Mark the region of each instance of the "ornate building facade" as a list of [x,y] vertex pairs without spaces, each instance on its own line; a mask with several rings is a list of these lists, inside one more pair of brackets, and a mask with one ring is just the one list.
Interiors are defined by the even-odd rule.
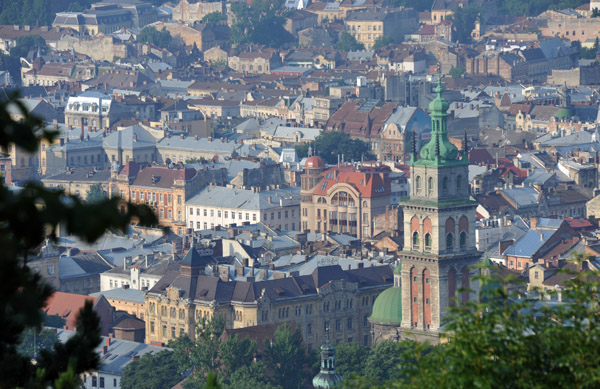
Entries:
[[370,345],[371,339],[368,318],[371,313],[372,304],[380,293],[392,284],[393,274],[390,266],[375,266],[343,271],[339,265],[317,267],[311,274],[256,282],[251,276],[244,281],[227,281],[213,275],[209,270],[214,261],[207,249],[192,248],[181,262],[181,270],[169,272],[145,295],[146,341],[165,344],[181,335],[186,335],[193,339],[195,335],[195,325],[199,320],[219,315],[225,322],[225,327],[234,329],[271,324],[295,323],[301,332],[305,343],[309,349],[316,348],[328,338],[335,342],[357,342],[366,346]]
[[339,164],[327,170],[322,159],[317,156],[312,156],[307,159],[304,168],[304,173],[301,178],[301,229],[319,233],[329,232],[349,234],[358,238],[369,238],[374,235],[373,220],[376,216],[386,213],[390,204],[391,186],[387,167],[380,166],[370,167],[359,167],[352,165]]
[[400,255],[401,268],[395,272],[400,275],[400,285],[394,286],[401,289],[401,317],[399,325],[388,326],[374,314],[371,318],[374,343],[392,336],[409,337],[419,340],[439,341],[439,335],[445,324],[445,319],[450,306],[470,300],[478,293],[478,284],[471,278],[478,272],[472,266],[478,262],[480,255],[475,246],[475,214],[476,202],[470,199],[468,184],[468,156],[466,148],[461,152],[449,141],[446,123],[448,103],[442,96],[441,79],[438,79],[437,96],[429,105],[432,121],[432,136],[430,141],[421,148],[419,160],[414,142],[410,159],[410,170],[411,190],[409,198],[401,203],[404,211],[404,248]]

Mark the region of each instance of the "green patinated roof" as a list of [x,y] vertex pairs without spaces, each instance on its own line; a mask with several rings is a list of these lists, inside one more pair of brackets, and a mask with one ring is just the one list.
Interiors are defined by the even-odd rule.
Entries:
[[401,265],[397,265],[394,270],[394,274],[401,275],[402,273]]
[[431,138],[429,142],[422,147],[420,151],[420,159],[416,161],[416,155],[413,156],[411,161],[413,165],[435,167],[469,163],[465,155],[461,160],[456,159],[459,155],[459,150],[450,141],[448,137],[446,122],[447,112],[449,104],[442,96],[442,91],[441,76],[438,68],[438,83],[435,91],[437,95],[433,101],[429,104],[429,109],[432,122]]
[[402,291],[400,287],[393,287],[386,290],[379,295],[375,301],[372,314],[368,320],[372,322],[390,324],[400,324],[402,320]]
[[572,113],[570,109],[568,108],[562,108],[556,111],[556,117],[561,120],[567,118],[567,119],[571,117],[572,115]]

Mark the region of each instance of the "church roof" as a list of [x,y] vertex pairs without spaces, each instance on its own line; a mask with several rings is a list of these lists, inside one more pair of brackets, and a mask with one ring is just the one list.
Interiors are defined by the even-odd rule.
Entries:
[[369,318],[369,321],[377,323],[392,324],[400,324],[402,321],[402,289],[399,287],[391,287],[380,294],[374,302],[372,314]]

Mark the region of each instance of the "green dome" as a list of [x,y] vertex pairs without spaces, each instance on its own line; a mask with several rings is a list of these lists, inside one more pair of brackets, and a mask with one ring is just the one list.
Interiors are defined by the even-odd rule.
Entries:
[[433,99],[429,105],[429,109],[432,122],[431,138],[428,143],[423,146],[420,151],[421,160],[420,164],[430,164],[432,163],[436,165],[445,163],[447,161],[455,161],[459,153],[457,147],[452,144],[448,138],[446,117],[449,104],[442,96],[442,87],[440,70],[438,68],[438,81],[435,90],[437,96]]
[[377,323],[394,324],[400,324],[402,320],[402,291],[400,287],[391,287],[380,294],[374,302],[372,314],[369,319],[369,321]]
[[434,112],[441,112],[446,115],[447,115],[447,111],[449,108],[449,104],[441,95],[441,88],[442,87],[438,86],[435,91],[438,92],[438,88],[440,88],[440,90],[438,94],[435,99],[432,100],[429,105],[429,111],[433,113]]

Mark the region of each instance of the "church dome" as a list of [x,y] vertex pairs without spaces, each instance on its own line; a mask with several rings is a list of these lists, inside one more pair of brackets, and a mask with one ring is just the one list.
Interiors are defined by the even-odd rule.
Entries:
[[438,92],[438,95],[430,102],[429,107],[429,111],[432,112],[441,112],[446,113],[449,108],[449,104],[448,101],[443,98],[441,94],[441,87],[438,86],[440,89],[439,93],[436,87],[436,92]]
[[312,156],[308,158],[307,159],[304,166],[306,168],[325,168],[325,164],[323,160],[318,156]]
[[402,291],[400,287],[393,287],[384,291],[377,297],[373,306],[372,314],[369,319],[371,322],[387,324],[400,324],[402,320]]

